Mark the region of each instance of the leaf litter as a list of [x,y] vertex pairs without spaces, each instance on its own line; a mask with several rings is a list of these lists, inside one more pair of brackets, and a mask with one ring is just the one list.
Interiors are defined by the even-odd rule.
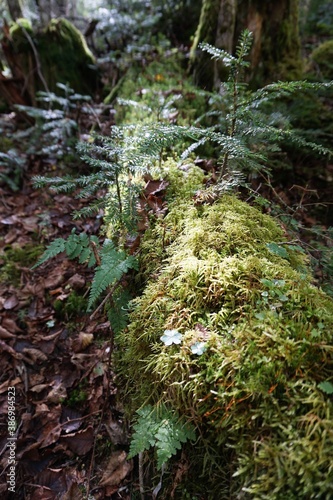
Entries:
[[119,487],[129,482],[132,463],[126,459],[127,438],[115,397],[116,391],[110,356],[112,349],[110,338],[110,325],[101,312],[92,319],[84,312],[66,311],[66,305],[71,296],[85,297],[93,272],[86,267],[58,256],[32,272],[32,266],[40,255],[36,255],[35,261],[27,263],[16,262],[8,269],[7,252],[35,246],[41,241],[46,245],[56,237],[65,237],[74,228],[96,234],[100,226],[100,219],[93,218],[73,223],[71,215],[74,210],[81,208],[82,201],[66,196],[53,196],[47,191],[35,191],[30,180],[26,178],[20,192],[12,192],[5,186],[0,186],[0,196],[3,201],[0,207],[0,334],[1,373],[0,378],[0,468],[3,472],[0,476],[0,496],[5,499],[8,495],[6,472],[8,468],[8,453],[7,400],[9,387],[15,388],[16,444],[16,499],[81,499],[92,491],[95,499],[110,498],[117,492],[117,498],[130,499],[128,489]]

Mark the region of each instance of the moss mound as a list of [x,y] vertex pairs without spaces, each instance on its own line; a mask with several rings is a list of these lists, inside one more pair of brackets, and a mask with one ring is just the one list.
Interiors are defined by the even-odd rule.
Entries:
[[333,39],[325,42],[320,45],[312,52],[311,59],[319,69],[324,78],[324,79],[331,80],[333,79]]
[[[303,254],[288,245],[282,230],[274,220],[233,196],[225,195],[213,205],[195,205],[184,189],[184,185],[194,187],[200,175],[194,171],[185,182],[182,172],[170,172],[173,199],[168,216],[147,233],[143,248],[142,265],[149,268],[149,276],[143,295],[135,300],[129,328],[119,335],[119,369],[126,380],[127,409],[131,415],[141,404],[165,402],[197,427],[199,439],[188,457],[203,471],[206,461],[217,464],[210,476],[206,470],[204,485],[198,475],[192,493],[200,491],[200,483],[205,492],[205,498],[216,498],[217,491],[224,491],[228,498],[266,498],[272,499],[329,498],[333,493],[331,452],[333,445],[332,419],[333,401],[325,392],[331,388],[333,361],[332,337],[333,325],[333,301],[313,285]],[[160,339],[166,329],[173,329],[182,334],[182,345],[165,345]],[[199,344],[205,348],[198,356],[193,348]],[[185,498],[181,489],[177,498]]]

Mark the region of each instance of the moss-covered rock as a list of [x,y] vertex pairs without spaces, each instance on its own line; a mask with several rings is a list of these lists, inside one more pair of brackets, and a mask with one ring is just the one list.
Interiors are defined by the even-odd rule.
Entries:
[[[332,389],[333,369],[332,333],[333,329],[333,301],[312,283],[305,256],[287,242],[282,229],[273,219],[231,195],[224,195],[213,205],[193,203],[191,191],[200,184],[200,173],[187,168],[186,175],[171,168],[169,174],[172,191],[169,214],[146,234],[142,252],[142,267],[149,270],[145,277],[147,284],[141,297],[135,300],[128,329],[119,335],[118,369],[126,382],[127,409],[130,415],[142,404],[164,402],[197,427],[199,439],[187,457],[202,470],[195,469],[196,478],[192,493],[203,491],[206,498],[217,498],[217,491],[226,492],[224,498],[298,499],[303,498],[330,498],[333,492],[331,455],[333,444],[332,422],[333,400],[327,393]],[[182,336],[182,344],[167,346],[160,339],[166,329],[177,330]],[[211,475],[206,470],[204,484],[199,475],[210,460],[214,465]],[[195,354],[193,349],[198,343],[205,348],[201,355]],[[176,498],[185,498],[182,488]]]

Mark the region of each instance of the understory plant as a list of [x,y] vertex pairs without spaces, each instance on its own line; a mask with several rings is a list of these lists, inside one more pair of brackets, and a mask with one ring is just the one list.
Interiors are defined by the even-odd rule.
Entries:
[[[269,156],[285,140],[326,154],[329,150],[304,140],[281,114],[273,112],[268,103],[301,90],[315,90],[325,86],[303,82],[279,82],[252,92],[245,83],[243,76],[252,35],[244,31],[235,57],[209,46],[202,47],[230,67],[230,77],[202,120],[212,119],[208,126],[168,123],[168,117],[157,113],[156,121],[113,128],[110,138],[96,137],[78,146],[79,153],[89,167],[89,174],[76,177],[35,178],[37,187],[49,186],[57,192],[74,192],[76,196],[92,199],[92,203],[74,216],[89,215],[103,209],[110,240],[97,249],[98,259],[93,249],[99,243],[88,236],[72,234],[66,241],[61,239],[47,250],[39,263],[64,250],[69,257],[97,265],[90,295],[90,307],[108,287],[118,310],[128,309],[128,300],[115,288],[127,271],[138,267],[137,260],[125,250],[126,237],[136,231],[138,195],[143,185],[143,176],[159,166],[161,175],[170,182],[168,193],[169,211],[166,217],[152,221],[140,249],[140,272],[138,281],[144,288],[143,294],[133,301],[128,328],[119,320],[116,337],[119,373],[122,377],[127,411],[130,418],[139,410],[131,451],[131,456],[156,446],[159,466],[165,463],[182,443],[191,438],[189,433],[181,434],[177,423],[192,423],[197,429],[200,473],[206,474],[212,491],[210,498],[217,498],[220,485],[229,497],[252,495],[259,498],[323,498],[332,492],[330,456],[333,439],[328,426],[333,404],[324,389],[332,384],[333,372],[329,331],[333,328],[333,304],[329,298],[311,283],[311,275],[304,253],[287,238],[276,221],[224,192],[239,183],[242,175],[269,169]],[[203,148],[212,143],[217,151],[219,171],[212,196],[197,196],[203,190],[203,172],[194,167],[190,158],[198,148]],[[175,148],[184,152],[177,168],[173,159]],[[165,408],[169,416],[158,417],[158,406]],[[152,424],[141,436],[145,418]],[[304,467],[311,449],[311,466]]]
[[311,83],[306,81],[278,82],[270,84],[257,90],[251,90],[246,83],[246,70],[250,64],[247,60],[252,43],[252,33],[246,29],[241,35],[235,57],[225,51],[205,43],[201,44],[201,49],[209,53],[213,59],[222,63],[229,71],[228,81],[222,83],[219,92],[211,94],[209,110],[197,120],[197,124],[203,121],[211,125],[204,128],[200,133],[192,127],[193,132],[199,135],[199,140],[190,146],[186,153],[193,151],[207,142],[212,142],[218,149],[218,161],[220,166],[219,181],[226,175],[238,170],[253,173],[260,171],[269,171],[269,155],[281,151],[281,146],[290,143],[297,147],[310,149],[319,154],[331,154],[331,151],[318,144],[305,140],[300,131],[294,130],[287,116],[278,111],[278,101],[287,97],[290,98],[301,91],[316,91],[332,87],[332,82],[327,84],[319,83]]
[[29,144],[27,154],[40,155],[57,159],[61,159],[67,154],[72,151],[77,140],[80,112],[88,109],[83,106],[91,101],[91,96],[83,95],[76,93],[67,85],[60,83],[55,84],[62,96],[49,91],[41,91],[37,93],[37,102],[40,103],[38,107],[18,105],[15,106],[18,111],[28,116],[34,123],[26,130],[15,133],[15,140],[27,140]]

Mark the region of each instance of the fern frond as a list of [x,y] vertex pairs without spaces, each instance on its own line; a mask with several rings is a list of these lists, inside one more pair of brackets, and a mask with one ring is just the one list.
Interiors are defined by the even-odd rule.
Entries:
[[121,279],[124,274],[128,272],[129,269],[138,269],[138,264],[136,258],[126,254],[126,252],[117,250],[113,242],[109,241],[101,248],[101,265],[96,268],[94,278],[91,286],[88,305],[88,311],[104,291],[110,286]]
[[67,241],[62,238],[57,238],[49,245],[41,257],[38,261],[32,268],[33,269],[41,265],[48,260],[65,251],[65,242]]
[[127,326],[129,313],[129,302],[133,299],[127,289],[118,288],[115,292],[112,297],[112,303],[107,312],[108,317],[111,327],[115,334],[117,334],[123,330]]
[[194,429],[189,425],[180,420],[178,415],[164,406],[158,407],[154,407],[148,405],[137,411],[137,420],[133,427],[134,431],[130,447],[128,458],[131,458],[140,453],[149,449],[150,447],[155,446],[157,457],[157,466],[159,470],[181,447],[186,441],[195,439]]

